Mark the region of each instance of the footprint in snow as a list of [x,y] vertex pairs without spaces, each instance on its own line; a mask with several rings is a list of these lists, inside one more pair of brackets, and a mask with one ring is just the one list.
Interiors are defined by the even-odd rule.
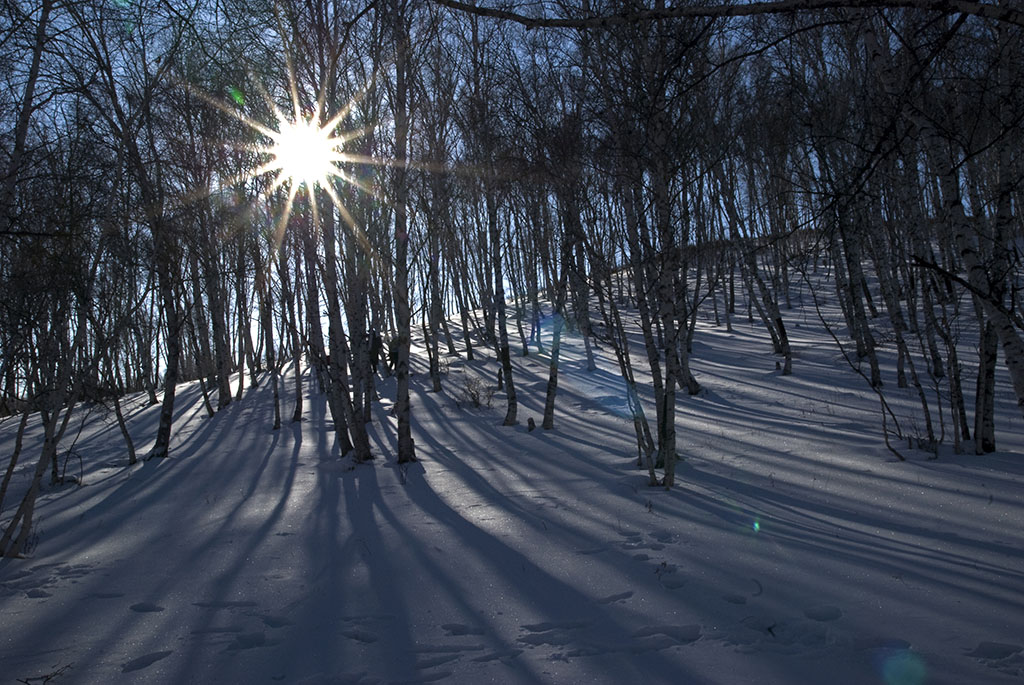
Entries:
[[271,628],[279,628],[292,624],[291,620],[283,616],[268,615],[259,616],[265,625]]
[[587,549],[577,550],[576,553],[580,555],[593,555],[601,553],[606,551],[607,547],[596,547]]
[[632,597],[634,593],[633,591],[628,591],[620,593],[614,594],[598,599],[596,603],[603,604],[611,604],[617,602],[624,601]]
[[144,669],[156,662],[162,660],[174,652],[172,650],[154,652],[141,656],[127,662],[122,665],[122,673],[128,673]]
[[88,564],[77,564],[75,565],[66,565],[60,566],[55,569],[55,574],[64,578],[79,578],[89,574],[92,570],[92,566]]
[[534,624],[528,624],[521,626],[528,633],[517,638],[518,642],[534,646],[546,645],[561,646],[567,645],[574,640],[573,631],[585,627],[587,623],[578,621],[562,621],[560,622],[545,622]]
[[633,632],[632,638],[642,638],[660,635],[670,637],[678,643],[687,643],[696,641],[701,637],[702,631],[701,626],[696,624],[688,625],[655,625],[642,627]]
[[1008,658],[1022,651],[1022,646],[1002,643],[985,641],[980,643],[971,651],[967,653],[967,656],[979,659],[988,660],[1000,660]]
[[498,660],[515,658],[521,654],[523,650],[515,648],[508,648],[498,650],[473,658],[472,661],[478,663],[483,663]]
[[533,624],[523,624],[522,628],[531,632],[545,632],[557,629],[575,629],[585,627],[588,623],[581,621],[562,621],[558,622],[544,622]]
[[415,662],[414,667],[417,670],[423,670],[428,669],[459,659],[460,655],[456,653],[452,654],[448,654],[436,655],[420,659]]
[[685,586],[687,582],[684,578],[673,575],[663,576],[660,579],[662,586],[670,590],[676,590]]
[[264,646],[269,644],[263,631],[256,631],[254,632],[238,634],[226,648],[226,650],[233,651],[245,650]]
[[663,650],[694,642],[701,637],[701,629],[699,625],[677,626],[666,625],[662,626],[649,626],[641,628],[633,633],[632,640],[625,649],[634,654],[642,654],[647,652]]
[[154,603],[150,602],[142,602],[131,605],[129,608],[133,611],[141,613],[162,612],[165,608]]
[[357,628],[341,631],[342,635],[350,639],[367,644],[373,643],[379,640],[378,635],[365,630]]
[[1024,648],[1020,645],[985,641],[980,643],[966,655],[979,661],[988,667],[1008,674],[1012,676],[1024,676]]
[[459,623],[447,623],[440,626],[446,633],[448,635],[453,636],[476,635],[483,635],[484,633],[483,629],[465,624]]
[[663,562],[655,568],[654,572],[662,586],[668,589],[674,590],[683,587],[687,581],[682,576],[675,574],[679,567],[674,564],[670,564]]
[[32,598],[47,598],[52,596],[52,594],[44,590],[37,588],[26,591],[27,597]]
[[445,644],[418,644],[412,648],[412,652],[416,653],[435,654],[450,654],[465,651],[482,651],[485,647],[480,644],[449,645]]
[[746,604],[747,600],[743,595],[735,594],[727,594],[722,596],[723,600],[729,603],[737,605],[741,605]]

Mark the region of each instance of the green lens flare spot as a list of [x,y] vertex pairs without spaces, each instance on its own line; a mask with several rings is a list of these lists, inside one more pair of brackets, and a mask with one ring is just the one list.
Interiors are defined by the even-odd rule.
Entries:
[[923,685],[927,679],[927,669],[923,660],[916,654],[908,650],[902,650],[890,656],[884,661],[882,671],[883,678],[886,685]]
[[760,524],[759,520],[755,520],[752,525],[752,528],[755,533],[758,533],[760,530]]
[[245,102],[245,97],[241,90],[233,86],[228,88],[228,93],[230,97],[236,104],[240,106],[244,106]]

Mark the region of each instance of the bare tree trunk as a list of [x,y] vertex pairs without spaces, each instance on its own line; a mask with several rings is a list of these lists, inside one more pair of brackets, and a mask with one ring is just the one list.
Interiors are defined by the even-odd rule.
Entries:
[[395,224],[394,298],[398,339],[398,358],[396,366],[396,398],[395,409],[398,421],[397,434],[397,460],[400,464],[416,461],[415,448],[411,430],[411,413],[409,379],[410,374],[409,367],[411,336],[411,315],[409,301],[409,232],[407,209],[409,188],[405,163],[407,158],[410,128],[409,89],[412,69],[409,52],[411,48],[406,15],[404,9],[395,13],[396,53],[394,68],[395,73],[394,110],[395,136],[394,140],[395,158],[399,163],[394,171]]
[[[287,250],[286,243],[283,242],[278,252],[278,269],[281,283],[282,307],[282,320],[284,324],[284,328],[291,336],[294,388],[294,408],[291,421],[298,422],[302,420],[303,405],[302,388],[302,372],[301,363],[302,349],[295,305],[295,290],[292,285],[288,261],[290,257],[289,253],[296,255],[296,266],[298,270],[297,249]],[[294,247],[294,239],[287,241]],[[299,277],[296,273],[296,285]]]
[[994,425],[994,398],[995,372],[998,354],[998,337],[992,324],[986,321],[983,325],[979,351],[979,361],[975,400],[975,454],[993,453],[996,449]]
[[[178,379],[181,350],[181,320],[175,295],[174,281],[171,275],[172,268],[169,262],[172,259],[170,241],[166,238],[157,240],[157,258],[159,291],[167,324],[166,351],[166,367],[164,377],[163,399],[155,442],[146,459],[163,458],[168,456],[176,388]],[[157,236],[165,236],[170,229],[161,225]]]
[[[990,279],[973,234],[971,223],[965,213],[957,164],[951,158],[948,139],[920,111],[907,105],[902,112],[916,128],[926,152],[935,170],[943,204],[941,216],[966,272],[966,282],[988,317],[1003,348],[1005,362],[1017,400],[1018,409],[1024,416],[1024,343],[1001,299],[999,289]],[[876,76],[889,93],[900,92],[891,69],[888,50],[878,41],[872,22],[867,20],[864,24],[864,37]],[[964,21],[961,16],[957,21],[957,26]]]
[[558,372],[561,338],[565,321],[563,313],[564,309],[566,282],[564,271],[556,287],[557,291],[554,304],[554,310],[552,314],[553,324],[548,380],[546,388],[545,407],[542,425],[542,429],[549,430],[555,428],[553,419],[558,381]]
[[266,281],[269,270],[269,265],[263,265],[258,246],[253,251],[256,273],[256,288],[259,301],[260,321],[265,341],[265,350],[267,366],[271,376],[273,394],[274,412],[273,430],[279,430],[281,426],[281,420],[279,386],[279,368],[276,357],[273,335],[273,302],[270,284]]
[[[348,379],[349,356],[341,316],[341,298],[338,288],[340,282],[335,231],[334,209],[329,207],[326,212],[315,222],[320,224],[323,236],[325,260],[325,272],[323,278],[328,316],[329,361],[327,365],[332,413],[335,425],[335,433],[343,455],[353,451],[354,460],[360,462],[372,459],[365,425],[356,421]],[[318,200],[311,205],[318,206]]]
[[24,432],[26,428],[31,411],[26,407],[19,422],[19,426],[16,435],[14,449],[5,472],[3,480],[0,484],[0,513],[2,513],[4,500],[14,471],[17,465],[22,449]]
[[0,217],[4,222],[3,231],[11,231],[14,219],[12,211],[16,186],[32,115],[38,106],[34,101],[36,88],[40,71],[42,57],[47,45],[50,14],[55,4],[54,0],[43,0],[33,42],[29,70],[23,89],[14,131],[14,139],[3,178],[3,184],[0,188]]
[[504,426],[517,425],[517,401],[512,370],[507,329],[507,318],[504,294],[500,230],[498,224],[498,212],[497,201],[492,191],[488,191],[485,198],[487,214],[488,229],[491,245],[491,259],[494,287],[494,306],[497,317],[498,329],[498,356],[505,384],[507,403],[507,410],[503,422]]

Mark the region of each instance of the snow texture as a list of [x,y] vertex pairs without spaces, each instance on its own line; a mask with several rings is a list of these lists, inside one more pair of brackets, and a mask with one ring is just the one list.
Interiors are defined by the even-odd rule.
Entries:
[[[306,376],[306,420],[271,431],[273,406],[268,381],[213,417],[206,419],[196,386],[181,386],[171,458],[127,466],[114,417],[97,407],[78,409],[68,434],[82,429],[69,470],[83,483],[47,489],[39,503],[35,545],[27,559],[0,559],[0,673],[5,681],[89,683],[802,683],[914,685],[925,683],[1020,683],[1024,674],[1024,431],[1003,377],[997,399],[1000,451],[985,457],[941,451],[937,461],[900,443],[906,462],[897,461],[882,442],[877,398],[846,365],[809,307],[784,312],[796,352],[793,376],[780,375],[765,331],[739,317],[732,334],[701,319],[691,364],[706,391],[680,400],[677,488],[649,488],[637,457],[624,390],[610,349],[597,349],[598,371],[586,372],[581,340],[564,340],[555,429],[527,431],[527,417],[542,418],[548,359],[535,353],[514,359],[521,426],[501,427],[503,395],[496,392],[491,409],[460,402],[467,378],[495,383],[495,361],[450,359],[442,393],[430,393],[423,355],[414,358],[413,417],[418,464],[395,465],[394,379],[384,380],[370,430],[376,461],[367,465],[341,464],[324,398]],[[125,406],[140,453],[154,434],[158,410],[137,396]],[[16,499],[41,444],[41,426],[33,419],[12,493]],[[882,349],[889,399],[903,418],[917,400],[895,388],[893,350]],[[17,418],[0,423],[0,455],[12,453]]]

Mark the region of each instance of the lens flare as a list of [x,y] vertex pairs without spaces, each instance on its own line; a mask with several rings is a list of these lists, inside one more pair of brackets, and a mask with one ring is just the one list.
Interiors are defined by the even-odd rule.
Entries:
[[338,164],[345,160],[340,148],[345,142],[343,138],[336,138],[328,127],[322,127],[313,119],[299,118],[293,121],[280,117],[278,131],[272,136],[273,144],[267,150],[275,158],[271,164],[279,169],[279,177],[286,177],[292,184],[304,184],[310,189],[318,185],[326,187],[332,177],[341,175]]
[[220,179],[223,186],[231,187],[265,175],[270,176],[270,183],[262,184],[261,197],[269,201],[279,189],[286,189],[274,227],[273,240],[275,245],[281,244],[299,193],[303,190],[310,200],[304,210],[310,214],[312,230],[318,233],[320,224],[318,194],[322,193],[373,262],[382,258],[343,201],[343,188],[349,187],[381,200],[379,193],[368,183],[356,177],[356,173],[366,174],[365,167],[390,165],[397,162],[345,150],[346,146],[374,130],[375,123],[363,121],[356,125],[355,106],[366,93],[366,87],[345,104],[329,106],[322,91],[313,96],[305,96],[297,80],[292,63],[288,59],[288,81],[289,105],[283,109],[259,80],[251,82],[271,116],[271,123],[266,123],[266,112],[259,118],[254,117],[253,104],[238,84],[226,87],[226,99],[215,98],[194,87],[185,84],[196,95],[246,126],[257,140],[226,142],[231,146],[254,155],[256,163],[233,176]]
[[899,650],[885,656],[882,661],[881,668],[883,680],[886,685],[923,685],[927,679],[927,668],[921,657],[909,650]]

